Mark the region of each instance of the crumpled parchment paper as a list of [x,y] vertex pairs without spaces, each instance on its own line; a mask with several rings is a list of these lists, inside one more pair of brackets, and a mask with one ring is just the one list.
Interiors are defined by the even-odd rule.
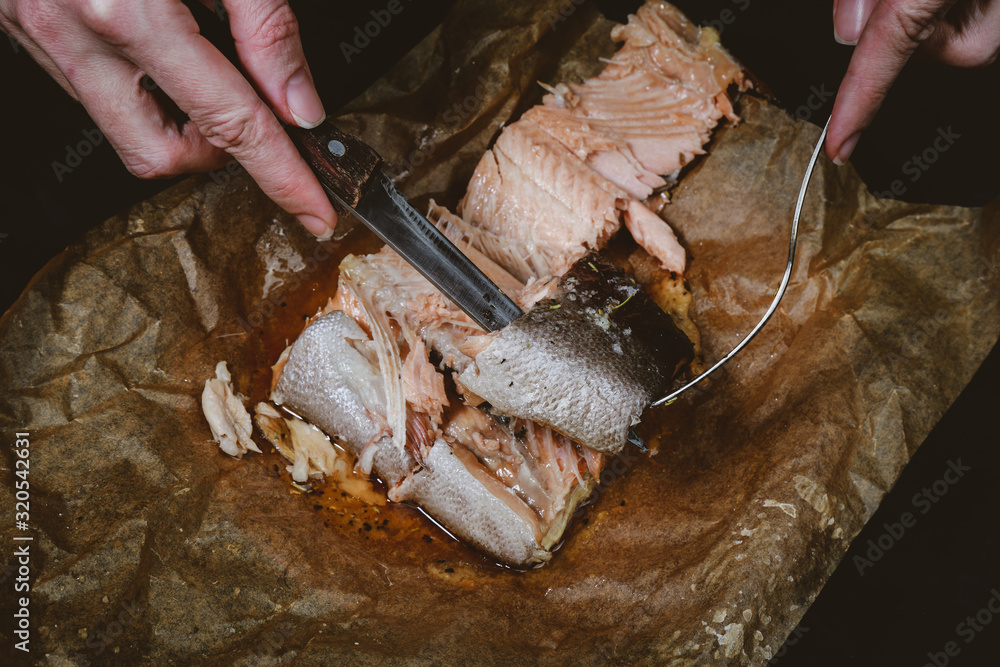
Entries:
[[[421,522],[407,535],[335,525],[277,474],[274,455],[229,459],[211,443],[197,399],[217,360],[228,360],[236,389],[262,399],[273,353],[266,333],[282,327],[293,337],[301,323],[285,296],[303,292],[310,307],[333,292],[331,265],[347,251],[377,247],[360,232],[340,242],[317,243],[265,198],[245,175],[224,172],[193,178],[101,225],[46,266],[0,322],[0,423],[5,433],[31,433],[31,662],[51,664],[532,664],[765,664],[783,642],[925,436],[971,377],[1000,333],[1000,225],[997,204],[982,210],[908,205],[871,198],[851,167],[837,168],[822,158],[806,203],[796,271],[781,308],[756,341],[709,385],[648,416],[641,431],[657,451],[650,458],[630,450],[611,463],[595,502],[583,511],[551,563],[529,573],[500,569]],[[474,165],[501,124],[540,99],[535,81],[575,80],[600,69],[596,58],[613,52],[606,23],[586,4],[560,20],[558,2],[522,3],[459,2],[446,22],[355,104],[340,123],[375,144],[411,198],[455,204]],[[708,360],[727,352],[765,310],[784,266],[789,221],[802,173],[819,130],[752,96],[739,105],[744,123],[718,131],[710,155],[687,173],[666,213],[692,256],[688,275]],[[14,505],[12,450],[4,448],[2,508]],[[0,521],[0,543],[12,544],[12,524]],[[4,647],[13,646],[10,622],[0,626]],[[10,618],[14,602],[5,592],[0,615]]]

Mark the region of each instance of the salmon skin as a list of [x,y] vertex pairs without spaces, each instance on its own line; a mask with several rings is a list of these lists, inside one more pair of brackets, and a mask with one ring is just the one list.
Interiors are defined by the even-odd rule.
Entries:
[[496,420],[482,409],[458,406],[444,418],[440,428],[410,408],[406,427],[407,447],[401,450],[394,445],[387,418],[388,408],[372,337],[344,312],[336,309],[310,323],[290,349],[271,398],[332,435],[358,457],[361,465],[378,474],[389,488],[389,500],[417,502],[438,521],[463,540],[509,565],[524,566],[547,560],[578,504],[592,492],[603,461],[547,428],[517,420]]
[[626,445],[628,430],[639,421],[642,413],[656,397],[666,392],[677,372],[693,358],[693,344],[633,280],[629,279],[622,270],[595,252],[578,261],[562,279],[552,295],[538,301],[528,313],[500,331],[488,335],[490,342],[457,378],[464,387],[490,403],[500,414],[525,418],[550,427],[590,449],[614,455]]
[[[334,436],[355,454],[363,471],[377,473],[387,484],[391,501],[415,501],[455,535],[509,565],[524,566],[547,560],[576,507],[592,493],[607,455],[621,451],[629,431],[655,396],[661,394],[694,353],[691,342],[622,270],[595,252],[578,261],[562,279],[537,288],[531,310],[508,327],[490,334],[449,336],[440,324],[427,339],[449,363],[442,371],[430,365],[421,337],[407,350],[417,320],[425,326],[435,311],[396,310],[383,324],[366,315],[376,302],[384,315],[394,310],[390,303],[423,301],[435,290],[389,250],[363,258],[346,258],[338,307],[311,322],[290,348],[271,398]],[[397,370],[403,391],[405,448],[394,446],[387,377],[377,350],[380,326],[400,360]],[[434,378],[450,372],[463,397],[428,398],[444,391]],[[443,318],[455,319],[459,313],[441,310]],[[395,281],[379,284],[377,276]]]

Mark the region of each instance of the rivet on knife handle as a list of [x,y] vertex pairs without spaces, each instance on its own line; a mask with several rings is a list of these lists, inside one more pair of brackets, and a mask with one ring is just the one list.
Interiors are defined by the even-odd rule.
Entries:
[[314,129],[307,131],[291,128],[289,132],[298,149],[312,166],[322,185],[335,194],[343,203],[352,208],[356,207],[364,191],[365,186],[381,163],[381,158],[375,150],[356,137],[340,130],[329,123],[324,123]]

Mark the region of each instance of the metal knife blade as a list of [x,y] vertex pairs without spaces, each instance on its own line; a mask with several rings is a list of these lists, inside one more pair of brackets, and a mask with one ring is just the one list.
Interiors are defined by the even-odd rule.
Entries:
[[509,324],[523,314],[517,304],[505,294],[442,233],[412,206],[378,167],[382,159],[372,148],[356,137],[326,123],[312,130],[289,128],[290,133],[300,152],[316,174],[333,203],[350,211],[486,331],[495,331]]
[[[485,330],[495,331],[508,325],[523,314],[517,304],[506,295],[443,234],[409,204],[386,175],[378,167],[382,159],[375,150],[356,137],[340,130],[328,122],[312,130],[289,127],[289,133],[303,157],[313,170],[333,203],[350,211]],[[628,434],[628,442],[643,451],[648,451],[641,437],[631,428]]]
[[388,177],[379,171],[354,210],[355,215],[442,292],[487,331],[495,331],[508,325],[523,314],[518,305],[505,294],[443,234],[423,216],[417,212],[399,192]]

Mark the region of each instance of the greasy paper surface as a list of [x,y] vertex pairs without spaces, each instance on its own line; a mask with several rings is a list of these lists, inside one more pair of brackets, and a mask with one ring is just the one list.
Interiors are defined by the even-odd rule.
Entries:
[[[32,661],[58,663],[376,664],[391,659],[401,664],[763,664],[781,645],[914,451],[972,375],[1000,333],[1000,227],[996,205],[983,210],[908,205],[872,199],[850,167],[838,169],[822,158],[806,203],[796,271],[781,308],[756,341],[707,387],[649,415],[640,431],[657,451],[651,458],[630,451],[610,464],[605,485],[548,566],[524,573],[501,569],[428,529],[389,540],[324,525],[324,515],[269,470],[274,458],[229,459],[216,449],[199,408],[199,395],[217,360],[228,360],[237,392],[259,387],[272,359],[263,332],[281,324],[285,293],[333,294],[328,263],[359,241],[316,243],[243,176],[195,177],[96,229],[45,268],[0,322],[0,427],[31,434]],[[534,81],[574,80],[600,69],[596,57],[612,53],[607,24],[586,5],[557,23],[556,3],[459,3],[446,23],[361,99],[341,125],[375,144],[409,196],[455,204],[475,163],[501,125],[540,99]],[[765,310],[784,266],[788,226],[801,175],[819,131],[756,99],[745,97],[739,109],[745,123],[718,131],[711,153],[686,175],[666,213],[691,255],[689,278],[706,355],[711,361],[729,350]],[[11,449],[5,448],[1,507],[14,505]],[[10,618],[14,601],[5,593],[0,613]],[[0,631],[5,647],[14,645],[9,622]],[[3,523],[0,541],[10,545],[13,528]]]

